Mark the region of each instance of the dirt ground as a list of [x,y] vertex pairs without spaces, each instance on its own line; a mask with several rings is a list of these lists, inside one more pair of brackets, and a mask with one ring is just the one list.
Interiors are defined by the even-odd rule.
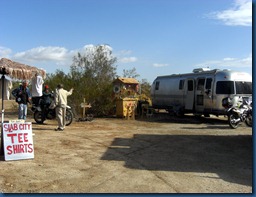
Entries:
[[[48,120],[42,125],[36,124],[30,115],[27,121],[32,121],[34,149],[35,155],[34,159],[11,161],[5,161],[2,155],[0,162],[0,192],[5,193],[252,193],[253,181],[252,182],[253,152],[252,129],[243,124],[237,129],[230,129],[225,119],[216,117],[206,118],[198,118],[188,115],[182,118],[172,117],[166,114],[159,114],[153,117],[133,120],[126,120],[115,118],[96,118],[92,121],[77,122],[76,120],[62,132],[53,131],[58,122]],[[12,113],[6,112],[5,120],[17,118]]]

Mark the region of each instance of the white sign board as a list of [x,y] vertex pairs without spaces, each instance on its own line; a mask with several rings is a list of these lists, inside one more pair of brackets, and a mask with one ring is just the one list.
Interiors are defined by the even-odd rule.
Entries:
[[33,143],[32,130],[32,126],[31,122],[11,122],[9,123],[3,123],[3,127],[2,129],[3,133],[4,147],[5,160],[12,160],[29,159],[34,158],[34,150]]

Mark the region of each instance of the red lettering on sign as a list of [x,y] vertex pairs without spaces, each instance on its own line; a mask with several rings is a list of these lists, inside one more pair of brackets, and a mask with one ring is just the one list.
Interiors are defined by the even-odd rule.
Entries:
[[12,143],[14,143],[14,137],[18,136],[17,135],[16,133],[10,133],[12,134],[7,134],[8,137],[12,137],[11,138]]
[[19,124],[19,130],[30,130],[31,128],[31,124],[23,123],[25,124]]
[[12,132],[13,131],[18,130],[18,125],[16,124],[5,124],[4,127],[4,131],[8,132]]
[[10,146],[12,145],[10,145],[6,147],[7,151],[8,151],[7,154],[9,155],[13,154],[26,153],[32,153],[33,151],[33,145],[31,144],[16,144],[14,145]]
[[10,155],[12,154],[12,146],[7,146],[6,149],[8,150],[7,154]]
[[32,153],[33,152],[33,148],[32,144],[29,144],[28,147],[28,153]]
[[6,160],[14,160],[33,157],[34,153],[34,149],[32,139],[32,124],[27,122],[16,122],[14,123],[5,123],[2,125],[4,134],[4,145]]
[[28,138],[28,133],[24,133],[24,142],[28,142],[29,141]]

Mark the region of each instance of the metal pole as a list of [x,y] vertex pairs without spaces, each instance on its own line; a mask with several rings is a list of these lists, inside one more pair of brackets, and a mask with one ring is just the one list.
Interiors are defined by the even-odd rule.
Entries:
[[2,74],[1,80],[2,84],[2,111],[1,118],[2,116],[1,121],[1,144],[0,155],[4,155],[4,149],[3,140],[4,142],[3,137],[3,131],[4,115],[4,88],[5,74],[7,74],[5,68],[0,68],[0,74]]

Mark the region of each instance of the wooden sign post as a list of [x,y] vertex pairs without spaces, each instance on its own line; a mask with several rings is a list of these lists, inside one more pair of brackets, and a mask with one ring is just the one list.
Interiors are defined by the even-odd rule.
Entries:
[[80,104],[81,107],[83,111],[82,112],[82,118],[85,118],[85,115],[86,109],[91,108],[91,105],[87,103],[86,102],[84,97],[84,102]]

